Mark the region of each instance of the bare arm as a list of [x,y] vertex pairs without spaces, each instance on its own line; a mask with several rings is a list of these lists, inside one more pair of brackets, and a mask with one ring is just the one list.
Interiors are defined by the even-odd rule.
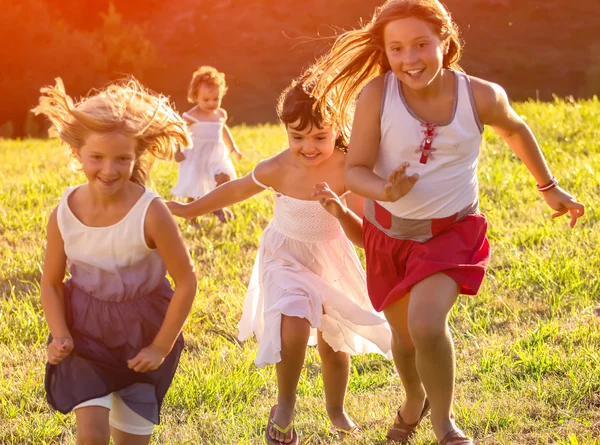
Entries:
[[66,322],[64,298],[64,280],[66,268],[66,255],[64,249],[64,243],[57,222],[57,209],[55,209],[50,216],[47,228],[47,245],[40,287],[41,293],[41,301],[47,323],[51,334],[52,340],[47,349],[48,355],[49,364],[57,364],[70,354],[74,346],[73,340]]
[[346,163],[345,181],[349,189],[359,195],[372,200],[383,201],[396,201],[409,192],[418,179],[417,175],[407,176],[405,172],[408,164],[404,164],[393,170],[387,178],[383,178],[374,173],[373,169],[378,155],[381,135],[380,130],[380,110],[384,87],[384,76],[379,76],[369,83],[363,90],[358,98]]
[[172,297],[162,324],[152,343],[144,348],[133,358],[128,363],[129,368],[139,372],[146,372],[158,368],[171,350],[182,329],[191,309],[196,292],[197,284],[192,261],[177,225],[165,204],[160,200],[156,199],[151,204],[148,210],[144,226],[145,235],[150,247],[156,247],[165,265],[175,284],[175,291]]
[[171,201],[166,204],[173,215],[189,219],[206,214],[248,199],[264,190],[254,182],[250,173],[244,177],[224,183],[206,195],[188,204]]
[[[225,145],[228,147],[229,153],[235,153],[238,160],[243,156],[237,146],[229,128],[225,123],[223,126],[222,134]],[[221,109],[222,114],[224,119],[227,120],[228,116],[226,111],[223,109]]]
[[162,351],[168,354],[177,338],[190,311],[196,292],[196,280],[193,263],[177,225],[165,204],[160,200],[154,200],[148,210],[145,225],[145,230],[148,236],[155,244],[165,265],[175,284],[175,290],[162,325],[152,344],[156,346]]
[[[489,124],[523,162],[540,186],[549,184],[552,179],[552,175],[538,143],[530,129],[520,116],[512,108],[505,92],[500,86],[472,77],[473,92],[479,117],[483,124]],[[584,206],[576,201],[571,195],[558,186],[542,193],[544,198],[549,206],[557,211],[552,217],[557,217],[569,212],[571,216],[571,228],[575,225],[577,219],[584,214]]]
[[62,338],[71,336],[67,326],[65,315],[64,296],[64,282],[66,267],[66,255],[64,249],[64,243],[58,227],[57,218],[57,208],[52,213],[49,220],[47,228],[47,244],[40,287],[41,289],[41,301],[45,316],[50,332],[54,338]]

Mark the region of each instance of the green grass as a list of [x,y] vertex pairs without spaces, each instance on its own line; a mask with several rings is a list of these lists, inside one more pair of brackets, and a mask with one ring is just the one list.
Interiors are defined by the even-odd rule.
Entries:
[[[600,444],[600,283],[599,279],[600,209],[600,102],[595,101],[516,104],[516,108],[533,128],[560,183],[586,205],[586,214],[574,230],[569,230],[566,218],[554,221],[535,188],[535,183],[522,164],[492,132],[486,131],[480,166],[481,206],[489,221],[493,260],[483,288],[478,297],[461,297],[450,315],[457,351],[456,415],[460,426],[486,444]],[[267,192],[233,208],[238,218],[226,226],[220,225],[213,216],[202,218],[199,230],[179,221],[196,264],[199,284],[197,298],[185,330],[187,347],[163,408],[163,423],[156,429],[152,444],[261,444],[264,425],[276,391],[274,366],[259,370],[253,364],[255,341],[238,344],[236,327],[261,231],[271,218],[272,202]],[[74,416],[52,412],[44,400],[43,377],[47,331],[39,300],[39,281],[44,249],[44,235],[47,218],[66,186],[83,182],[81,174],[71,170],[65,150],[52,140],[0,141],[0,444],[75,444]],[[377,356],[354,357],[347,408],[351,415],[365,429],[365,438],[350,443],[383,444],[385,432],[403,393],[392,363]],[[300,381],[297,426],[305,444],[330,443],[318,354],[311,349]],[[234,136],[246,154],[238,169],[246,174],[258,160],[283,148],[286,136],[279,127],[234,127]],[[176,176],[175,163],[157,163],[149,185],[167,198]],[[436,442],[428,421],[412,443],[429,445]]]

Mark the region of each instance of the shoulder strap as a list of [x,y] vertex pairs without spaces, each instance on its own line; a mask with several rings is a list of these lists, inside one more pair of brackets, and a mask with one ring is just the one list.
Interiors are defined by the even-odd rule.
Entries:
[[[460,89],[464,88],[469,100],[469,104],[472,111],[473,117],[478,128],[482,134],[484,130],[484,127],[479,117],[476,106],[471,83],[470,78],[464,73],[458,71],[454,71],[459,80],[458,84]],[[457,94],[461,94],[459,91]]]
[[275,191],[273,188],[266,185],[261,182],[256,178],[255,174],[255,170],[253,170],[251,174],[252,176],[253,181],[259,186],[265,189],[275,192]]

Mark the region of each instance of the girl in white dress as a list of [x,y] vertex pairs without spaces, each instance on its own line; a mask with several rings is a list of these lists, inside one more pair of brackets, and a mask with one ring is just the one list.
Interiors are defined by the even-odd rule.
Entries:
[[[236,178],[236,171],[229,155],[233,153],[239,161],[242,156],[226,124],[227,114],[225,110],[221,108],[221,101],[227,90],[224,74],[209,66],[203,66],[194,72],[188,93],[188,102],[196,104],[193,108],[183,114],[192,135],[193,145],[190,149],[176,152],[175,159],[179,164],[179,172],[178,183],[171,191],[175,196],[188,199],[188,203],[203,196],[221,184]],[[228,209],[219,209],[214,212],[222,222],[226,222],[226,217],[233,217]]]
[[239,328],[239,339],[244,340],[255,334],[259,342],[255,363],[260,367],[276,363],[278,386],[278,404],[272,408],[266,432],[266,440],[271,444],[297,443],[298,438],[293,426],[296,390],[304,361],[307,344],[317,345],[321,357],[327,412],[332,424],[332,431],[339,435],[358,434],[359,430],[343,409],[349,376],[351,354],[377,352],[388,355],[392,335],[382,316],[376,313],[369,300],[366,288],[365,273],[352,243],[362,245],[362,199],[347,192],[344,182],[345,144],[347,135],[328,120],[329,110],[322,108],[313,109],[314,101],[307,93],[307,86],[301,78],[282,93],[278,108],[278,114],[288,133],[289,148],[273,157],[259,163],[251,174],[223,185],[189,205],[171,201],[167,204],[174,215],[190,218],[245,200],[265,190],[272,191],[275,201],[273,219],[263,233],[252,277],[248,289]]

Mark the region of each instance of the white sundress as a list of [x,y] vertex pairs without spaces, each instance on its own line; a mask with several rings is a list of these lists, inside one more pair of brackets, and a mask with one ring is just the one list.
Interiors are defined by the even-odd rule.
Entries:
[[189,127],[192,137],[193,144],[192,148],[183,150],[185,159],[179,163],[178,172],[178,182],[172,190],[173,195],[182,198],[199,198],[216,188],[215,175],[222,173],[227,174],[232,180],[236,178],[236,173],[227,148],[223,140],[223,132],[224,120],[212,122],[206,121],[200,121],[186,111],[182,116],[194,122]]
[[259,368],[279,362],[281,358],[281,339],[280,332],[282,315],[304,318],[309,321],[311,328],[309,346],[317,343],[317,328],[321,331],[324,339],[334,350],[352,354],[377,352],[390,358],[391,332],[383,316],[374,310],[367,293],[365,273],[354,247],[345,234],[338,220],[324,209],[319,201],[297,199],[281,194],[259,182],[252,172],[252,177],[259,186],[275,192],[274,215],[272,220],[263,232],[251,279],[248,288],[239,327],[239,339],[243,341],[255,334],[259,342],[255,363]]

